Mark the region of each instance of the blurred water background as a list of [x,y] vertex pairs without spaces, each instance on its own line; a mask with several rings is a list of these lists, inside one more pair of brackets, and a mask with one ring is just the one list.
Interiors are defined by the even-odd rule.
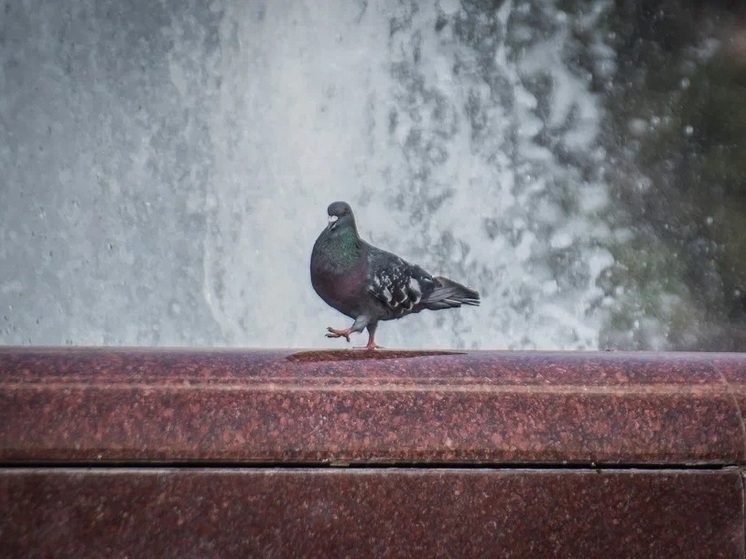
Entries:
[[324,339],[325,326],[344,327],[351,321],[324,305],[309,286],[308,261],[314,240],[326,222],[326,205],[341,198],[353,204],[362,237],[434,272],[456,279],[482,292],[482,307],[412,316],[380,327],[378,341],[388,347],[568,349],[746,350],[746,16],[735,2],[527,0],[483,1],[219,0],[0,0],[0,344],[305,347],[346,347],[343,341]]

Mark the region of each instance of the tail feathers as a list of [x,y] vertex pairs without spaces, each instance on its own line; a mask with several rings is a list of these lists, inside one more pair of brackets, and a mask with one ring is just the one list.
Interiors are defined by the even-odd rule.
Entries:
[[478,292],[449,279],[442,277],[433,277],[440,285],[425,299],[420,302],[423,306],[431,310],[437,310],[449,308],[459,307],[463,304],[477,306],[480,304],[480,297]]

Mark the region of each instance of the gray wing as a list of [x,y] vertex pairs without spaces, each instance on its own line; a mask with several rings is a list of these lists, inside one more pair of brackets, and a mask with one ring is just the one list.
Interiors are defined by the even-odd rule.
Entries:
[[437,284],[432,277],[420,267],[409,263],[395,255],[379,249],[372,248],[369,256],[370,262],[367,290],[395,316],[418,310],[415,306],[430,295]]

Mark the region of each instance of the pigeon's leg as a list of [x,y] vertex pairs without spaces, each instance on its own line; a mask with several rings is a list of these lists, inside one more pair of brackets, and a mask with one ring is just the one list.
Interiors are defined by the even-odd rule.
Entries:
[[375,343],[374,338],[375,332],[377,328],[377,322],[373,322],[368,324],[367,328],[369,335],[369,339],[367,345],[359,349],[373,350],[374,349],[384,349],[383,346],[380,346]]
[[349,344],[350,339],[349,336],[352,332],[352,328],[342,330],[338,330],[327,326],[327,332],[326,337],[333,338],[344,337]]
[[350,328],[342,330],[338,330],[330,327],[328,327],[326,337],[333,338],[344,337],[348,343],[350,341],[349,337],[352,332],[360,333],[368,324],[369,320],[367,316],[358,316]]

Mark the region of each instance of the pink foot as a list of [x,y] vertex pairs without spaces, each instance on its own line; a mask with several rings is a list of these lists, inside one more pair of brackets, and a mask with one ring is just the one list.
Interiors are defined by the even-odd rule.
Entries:
[[368,342],[366,346],[356,347],[355,349],[373,350],[376,349],[386,349],[382,346],[380,346],[375,343],[373,337],[370,337]]
[[335,338],[344,337],[349,344],[350,341],[349,335],[353,331],[349,328],[344,330],[339,330],[328,327],[326,337],[331,338]]

